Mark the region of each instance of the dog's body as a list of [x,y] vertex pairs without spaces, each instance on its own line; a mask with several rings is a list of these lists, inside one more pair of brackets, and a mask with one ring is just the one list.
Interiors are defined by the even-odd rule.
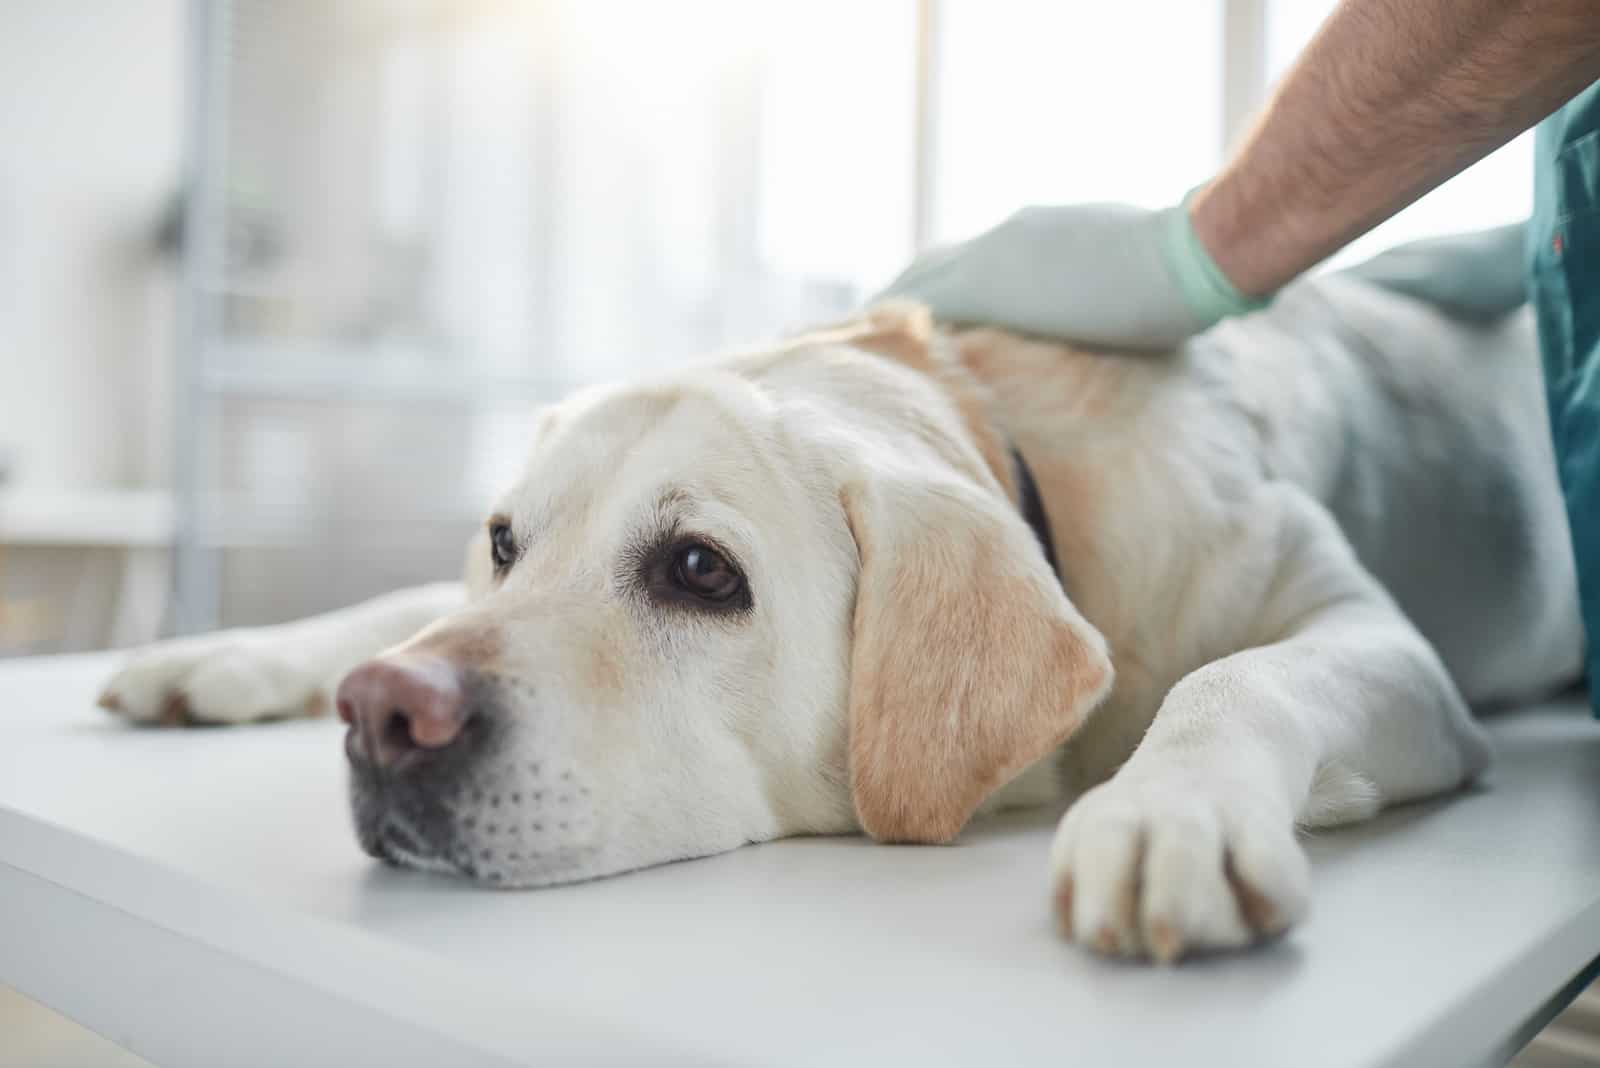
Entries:
[[[351,729],[358,832],[375,855],[519,885],[583,878],[784,835],[865,830],[884,840],[948,841],[978,808],[1074,799],[1052,850],[1054,893],[1065,930],[1101,951],[1171,958],[1188,949],[1241,945],[1291,924],[1305,909],[1309,874],[1293,828],[1366,818],[1384,804],[1454,789],[1485,766],[1488,750],[1466,707],[1526,697],[1576,680],[1583,655],[1574,576],[1527,313],[1477,325],[1350,279],[1328,277],[1294,286],[1269,311],[1219,328],[1173,357],[1098,356],[985,330],[940,334],[917,309],[882,309],[860,322],[684,371],[663,382],[580,395],[540,417],[529,475],[502,503],[495,548],[475,542],[465,587],[429,586],[303,623],[166,644],[140,655],[108,686],[106,704],[136,720],[181,714],[235,722],[315,708],[338,675],[395,643],[384,662],[456,673],[476,733],[384,765],[379,727]],[[1020,516],[1013,447],[1025,458],[1042,496],[1060,570],[1053,576]],[[711,547],[730,561],[739,596],[685,594],[681,561]],[[364,670],[350,700],[395,701],[392,678]]]

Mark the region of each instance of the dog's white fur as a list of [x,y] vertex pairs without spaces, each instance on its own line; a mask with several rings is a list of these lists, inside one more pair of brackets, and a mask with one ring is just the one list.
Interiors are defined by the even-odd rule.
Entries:
[[[501,500],[523,552],[498,581],[480,536],[463,587],[424,587],[309,621],[165,644],[142,652],[107,686],[105,704],[135,721],[182,715],[234,723],[316,709],[344,670],[390,646],[446,656],[488,680],[480,697],[509,728],[466,778],[437,799],[449,846],[390,849],[395,858],[524,886],[594,876],[787,835],[866,830],[883,839],[947,841],[977,809],[1073,798],[1051,851],[1052,886],[1064,931],[1102,952],[1170,959],[1189,950],[1243,945],[1289,926],[1307,909],[1308,870],[1295,825],[1334,825],[1461,785],[1485,767],[1489,750],[1466,705],[1522,698],[1575,680],[1582,654],[1571,553],[1557,489],[1528,315],[1475,325],[1344,277],[1293,286],[1269,311],[1222,326],[1170,358],[1095,355],[986,330],[943,333],[918,308],[882,308],[860,322],[685,369],[661,381],[582,393],[538,416],[527,474]],[[676,530],[727,546],[749,578],[754,608],[736,617],[657,603],[634,580],[640,550]],[[1007,441],[1029,460],[1055,533],[1060,584],[1018,514]]]

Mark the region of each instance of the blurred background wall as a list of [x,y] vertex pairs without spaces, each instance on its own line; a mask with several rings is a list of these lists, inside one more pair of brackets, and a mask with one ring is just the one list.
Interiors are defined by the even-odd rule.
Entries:
[[151,267],[154,224],[174,189],[180,158],[183,6],[179,0],[137,0],[98,6],[37,0],[9,0],[0,11],[0,354],[3,438],[18,482],[58,488],[128,483],[164,476],[168,461],[151,413],[129,410],[128,400],[147,394],[146,383],[163,375],[173,342],[170,286]]
[[[0,273],[0,494],[20,486],[36,490],[35,500],[100,487],[154,484],[170,467],[162,425],[171,393],[146,384],[165,382],[173,348],[172,275],[157,269],[149,252],[153,223],[173,189],[180,156],[183,8],[177,0],[135,0],[91,12],[82,5],[19,0],[0,9]],[[0,650],[96,643],[107,635],[114,598],[82,549],[51,537],[26,550],[0,542]],[[75,612],[78,619],[97,621],[68,636],[66,620]],[[18,534],[0,517],[0,536],[13,542]]]
[[[630,0],[117,0],[7,0],[0,20],[0,655],[128,644],[174,629],[284,620],[453,572],[491,494],[520,460],[529,412],[580,383],[634,374],[848,313],[924,245],[962,238],[1026,203],[1110,199],[1162,206],[1209,176],[1332,0],[1132,0],[1102,2],[689,0],[669,5]],[[1530,151],[1520,140],[1347,252],[1348,260],[1403,238],[1518,219],[1528,211]]]

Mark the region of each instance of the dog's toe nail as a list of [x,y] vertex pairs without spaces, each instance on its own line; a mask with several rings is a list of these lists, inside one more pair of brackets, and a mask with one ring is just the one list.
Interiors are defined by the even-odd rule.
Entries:
[[1237,873],[1230,858],[1225,863],[1225,874],[1230,884],[1242,916],[1251,929],[1262,934],[1273,934],[1279,932],[1284,925],[1279,911],[1271,899]]
[[161,724],[168,726],[182,726],[193,722],[192,712],[187,696],[181,693],[171,693],[163,702],[158,719]]
[[1151,952],[1154,958],[1161,963],[1168,964],[1175,962],[1182,954],[1184,947],[1183,938],[1174,925],[1164,919],[1156,919],[1150,923],[1147,936]]
[[1058,933],[1069,940],[1073,935],[1073,885],[1070,875],[1062,879],[1055,896],[1055,910]]

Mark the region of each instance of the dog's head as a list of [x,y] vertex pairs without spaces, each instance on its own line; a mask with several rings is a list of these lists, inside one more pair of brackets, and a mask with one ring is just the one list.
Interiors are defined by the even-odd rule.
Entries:
[[1110,687],[1105,643],[1068,601],[1017,507],[1009,452],[987,419],[975,386],[947,356],[921,309],[894,309],[766,351],[693,367],[659,383],[583,393],[540,416],[526,473],[495,508],[469,559],[470,605],[352,673],[341,688],[358,836],[370,853],[413,865],[452,870],[502,885],[537,885],[597,876],[793,834],[863,830],[884,841],[947,842],[986,797],[1059,744]]

